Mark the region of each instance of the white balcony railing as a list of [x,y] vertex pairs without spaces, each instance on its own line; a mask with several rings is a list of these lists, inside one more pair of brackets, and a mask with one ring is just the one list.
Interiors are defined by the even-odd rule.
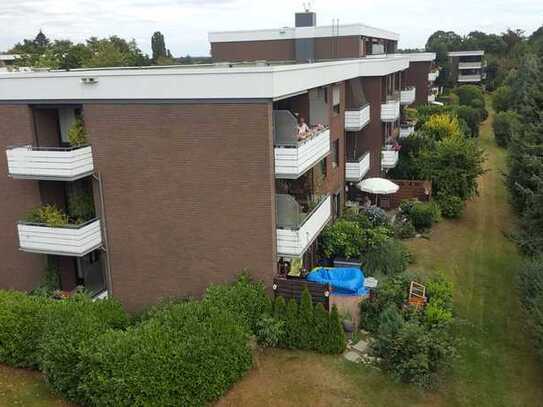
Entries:
[[6,152],[8,165],[8,174],[15,178],[47,180],[72,181],[82,178],[91,174],[94,170],[92,151],[91,146],[72,147],[68,148],[42,147],[27,146],[13,146],[8,148]]
[[370,105],[366,104],[359,109],[353,110],[345,110],[345,131],[359,131],[363,128],[369,123],[370,119]]
[[416,96],[416,88],[414,87],[410,87],[401,91],[401,96],[400,103],[403,105],[409,105],[415,102]]
[[395,121],[399,118],[400,114],[400,100],[389,100],[381,105],[381,120],[385,122],[391,122]]
[[330,151],[330,129],[324,129],[307,139],[299,142],[293,145],[276,145],[274,149],[275,159],[275,174],[277,178],[297,178],[305,173],[309,169],[325,157]]
[[428,77],[428,81],[433,82],[437,79],[439,75],[439,71],[431,71],[433,72],[429,72]]
[[459,62],[458,67],[460,69],[481,69],[482,67],[482,62]]
[[396,167],[397,164],[399,159],[399,152],[394,150],[383,150],[382,153],[382,160],[381,165],[383,169],[390,169]]
[[309,214],[307,214],[299,224],[290,226],[282,226],[278,224],[276,232],[277,236],[277,252],[278,256],[301,257],[310,245],[318,236],[321,231],[331,218],[332,214],[331,198],[329,195],[322,199],[319,203]]
[[347,160],[345,167],[346,174],[345,175],[345,180],[351,182],[357,182],[361,180],[365,177],[368,172],[370,168],[370,154],[366,152],[362,155],[356,160]]
[[473,75],[459,75],[458,78],[458,82],[480,82],[481,80],[481,76],[480,74],[477,74]]
[[406,125],[402,124],[400,127],[400,131],[399,136],[400,138],[404,138],[408,137],[412,134],[414,133],[415,129],[414,125],[410,124]]
[[55,227],[35,223],[21,222],[17,224],[20,249],[29,252],[56,255],[74,256],[81,257],[102,245],[102,237],[100,219],[94,219],[81,225],[70,225]]

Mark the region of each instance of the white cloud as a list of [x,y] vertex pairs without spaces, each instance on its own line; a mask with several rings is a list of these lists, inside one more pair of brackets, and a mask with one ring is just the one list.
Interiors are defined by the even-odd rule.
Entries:
[[[167,47],[176,55],[206,55],[209,51],[206,32],[224,30],[270,28],[293,25],[293,13],[301,8],[302,3],[289,0],[258,1],[241,0],[72,0],[12,0],[0,2],[0,50],[8,48],[24,38],[32,38],[40,28],[51,38],[82,41],[92,35],[101,37],[115,34],[125,38],[134,38],[145,52],[150,52],[150,38],[153,32],[159,30],[165,35]],[[528,34],[542,25],[540,0],[457,0],[453,2],[440,0],[418,0],[410,2],[403,0],[344,0],[337,1],[321,0],[312,2],[319,25],[329,25],[335,17],[343,24],[358,22],[395,31],[401,35],[400,47],[407,48],[423,47],[428,36],[437,29],[450,30],[465,34],[473,30],[500,33],[509,27],[524,29]]]

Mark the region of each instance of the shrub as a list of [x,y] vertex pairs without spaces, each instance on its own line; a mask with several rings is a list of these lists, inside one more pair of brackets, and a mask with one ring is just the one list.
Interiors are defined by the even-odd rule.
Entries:
[[400,239],[408,239],[414,237],[416,234],[416,230],[411,221],[407,219],[403,220],[400,220],[395,223],[394,228],[394,232],[396,237]]
[[47,297],[51,297],[55,292],[61,288],[61,282],[57,267],[49,264],[46,269],[40,283],[38,287],[35,288],[30,291],[30,295],[37,296]]
[[511,89],[508,85],[504,85],[497,88],[493,95],[492,100],[492,105],[496,113],[504,112],[508,110],[510,106],[511,100]]
[[543,258],[538,257],[526,261],[521,265],[520,276],[520,288],[523,308],[527,316],[529,326],[532,328],[534,339],[535,347],[541,359],[543,360]]
[[39,223],[44,224],[48,226],[55,227],[62,226],[68,224],[68,216],[60,210],[53,205],[48,205],[32,209],[29,213],[24,216],[24,220],[28,222],[35,223]]
[[364,211],[371,227],[375,227],[386,226],[389,224],[385,211],[381,208],[377,207],[370,207]]
[[306,286],[303,291],[299,308],[298,324],[299,336],[299,342],[297,346],[300,349],[310,350],[314,348],[317,343],[319,338],[316,337],[312,299]]
[[285,323],[282,319],[277,319],[268,315],[264,315],[257,321],[256,330],[256,335],[257,341],[261,346],[268,347],[274,347],[279,345],[282,343],[285,332]]
[[24,293],[15,291],[0,291],[0,363],[4,363],[11,366],[20,367],[37,367],[38,363],[38,345],[40,344],[43,333],[44,321],[50,305],[52,304],[52,300],[36,296],[30,296]]
[[287,304],[285,319],[285,327],[284,346],[290,349],[297,349],[299,345],[300,339],[298,305],[294,299],[290,299]]
[[520,121],[520,117],[517,113],[509,111],[497,113],[494,119],[493,124],[492,124],[496,142],[500,147],[507,147],[511,141],[514,134],[517,134],[520,130],[521,125]]
[[324,338],[324,342],[320,350],[325,353],[331,353],[336,354],[341,353],[345,350],[346,346],[346,339],[342,324],[339,315],[337,308],[334,304],[330,314],[328,335]]
[[[81,364],[81,350],[86,344],[94,343],[98,336],[112,328],[124,328],[128,322],[128,318],[119,303],[111,299],[93,302],[89,297],[79,294],[70,299],[58,302],[50,310],[45,321],[44,334],[40,346],[40,367],[46,376],[47,383],[56,391],[62,394],[68,400],[80,402],[84,400],[80,386],[83,382],[82,371],[86,366],[85,362]],[[106,375],[103,380],[108,380]]]
[[87,133],[83,123],[81,119],[76,119],[74,123],[68,132],[68,139],[69,143],[73,146],[77,146],[87,144]]
[[442,215],[447,218],[459,218],[462,216],[464,208],[464,201],[460,197],[456,196],[452,196],[440,195],[437,199],[438,204],[441,210]]
[[484,95],[482,90],[479,86],[475,85],[463,85],[454,89],[453,91],[459,98],[459,104],[462,105],[473,106],[474,101],[478,100],[484,108],[485,104]]
[[441,212],[438,206],[433,202],[422,203],[415,200],[409,200],[401,203],[400,206],[401,213],[405,215],[410,220],[417,231],[428,229],[430,229],[435,222],[439,222],[441,216]]
[[335,223],[326,227],[321,234],[321,246],[324,256],[331,258],[336,257],[355,258],[359,258],[361,253],[361,249],[363,245],[363,230],[357,222],[343,219],[338,219]]
[[383,242],[380,246],[371,247],[362,259],[362,266],[365,272],[369,275],[383,275],[388,276],[401,273],[405,271],[410,261],[410,255],[403,243],[397,240],[391,239]]
[[86,341],[82,347],[82,364],[85,368],[82,374],[80,387],[84,393],[86,404],[97,406],[202,406],[218,398],[246,373],[253,363],[246,330],[228,310],[215,307],[207,303],[185,302],[164,309],[141,324],[123,331],[108,331],[91,341]]
[[83,223],[95,217],[95,210],[93,197],[90,192],[74,192],[69,195],[67,201],[68,205],[68,212],[72,218],[76,219],[76,223]]
[[271,305],[263,284],[258,281],[252,281],[246,274],[242,274],[236,282],[230,285],[213,285],[208,288],[205,294],[203,301],[218,308],[228,310],[239,319],[249,332],[256,333],[257,327],[257,321],[265,314],[271,314]]
[[427,132],[431,137],[438,141],[448,137],[461,135],[460,125],[457,118],[446,113],[429,116],[423,127],[423,131]]
[[455,108],[455,112],[459,120],[463,120],[468,126],[470,130],[470,135],[473,137],[478,137],[480,124],[484,117],[486,110],[472,107],[472,106],[461,105]]

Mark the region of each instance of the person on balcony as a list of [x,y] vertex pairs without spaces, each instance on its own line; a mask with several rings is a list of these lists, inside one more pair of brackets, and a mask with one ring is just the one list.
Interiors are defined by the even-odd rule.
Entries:
[[311,133],[311,131],[305,120],[302,116],[299,116],[297,129],[298,133],[297,138],[298,136],[298,141],[305,140]]

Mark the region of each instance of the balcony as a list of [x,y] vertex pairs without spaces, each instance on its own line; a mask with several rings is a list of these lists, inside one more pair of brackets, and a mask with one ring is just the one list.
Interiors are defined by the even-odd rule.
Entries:
[[98,248],[102,245],[102,241],[101,224],[99,219],[94,219],[79,225],[50,226],[43,224],[20,221],[17,225],[20,249],[27,252],[38,253],[53,255],[60,255],[81,257]]
[[408,137],[415,132],[415,128],[414,123],[401,123],[400,128],[399,138],[404,138]]
[[437,79],[439,75],[439,71],[431,71],[433,72],[429,72],[428,77],[428,81],[433,82]]
[[482,62],[459,62],[458,67],[460,69],[481,69],[482,67]]
[[400,101],[401,105],[409,105],[415,102],[416,96],[416,88],[414,86],[403,89],[401,92]]
[[276,194],[277,228],[276,232],[277,236],[277,252],[278,256],[296,257],[301,257],[329,221],[332,215],[331,197],[327,195],[314,199],[312,204],[301,205],[292,195],[282,194]]
[[274,136],[275,174],[277,178],[286,178],[295,179],[299,177],[330,153],[330,130],[327,128],[314,128],[302,139],[298,139],[297,123],[296,119],[290,111],[282,110],[278,110],[274,112]]
[[358,182],[364,178],[368,172],[370,168],[370,153],[366,152],[359,156],[359,158],[355,160],[347,160],[345,167],[346,174],[345,175],[345,180],[351,182]]
[[399,96],[393,96],[387,99],[387,101],[381,105],[381,120],[384,122],[393,122],[397,120],[400,116],[400,103]]
[[386,145],[384,150],[382,150],[382,158],[381,165],[383,169],[388,169],[395,168],[398,162],[399,158],[399,151],[393,149],[392,146]]
[[432,93],[431,92],[428,96],[428,102],[431,103],[436,101],[436,95]]
[[345,111],[345,131],[359,131],[363,128],[369,123],[370,119],[370,106],[371,105],[367,104],[357,109],[350,108]]
[[458,75],[458,82],[464,82],[462,83],[473,82],[480,82],[482,78],[480,74],[474,74],[472,75]]
[[65,148],[57,147],[36,147],[28,145],[7,147],[8,175],[15,178],[28,179],[64,181],[73,181],[87,176],[93,173],[94,169],[91,145]]

